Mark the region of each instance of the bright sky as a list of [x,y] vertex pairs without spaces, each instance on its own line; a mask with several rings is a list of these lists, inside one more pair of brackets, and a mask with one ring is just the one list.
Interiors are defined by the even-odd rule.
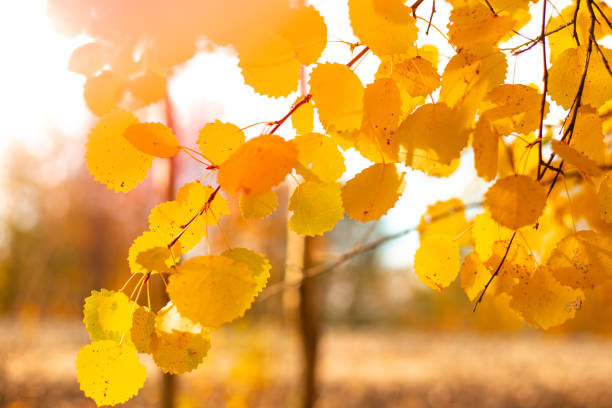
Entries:
[[[69,72],[66,68],[71,51],[79,44],[86,42],[87,38],[67,39],[56,34],[46,16],[44,0],[12,1],[0,1],[0,49],[3,53],[0,68],[0,116],[3,126],[0,135],[0,164],[9,144],[19,142],[35,154],[45,157],[51,149],[49,131],[59,131],[73,141],[76,150],[71,157],[82,157],[85,135],[95,119],[85,107],[82,97],[83,77]],[[193,145],[198,131],[207,121],[218,119],[234,123],[242,127],[256,122],[274,120],[282,116],[295,99],[296,95],[274,100],[256,95],[250,87],[244,85],[236,60],[227,49],[211,54],[200,54],[179,70],[171,84],[171,92],[177,105],[178,120],[184,144]],[[444,179],[431,179],[418,172],[408,170],[406,192],[399,203],[382,221],[385,230],[391,232],[414,226],[429,204],[455,196],[467,202],[477,201],[487,186],[475,177],[471,155],[467,154],[462,161],[461,167],[452,177]],[[346,1],[315,0],[311,2],[325,17],[330,40],[356,41],[349,26]],[[384,247],[381,257],[388,266],[401,267],[410,264],[418,244],[417,235],[413,234]],[[534,61],[525,55],[514,67],[514,61],[510,59],[510,70],[514,72],[516,82],[526,83],[522,78],[540,78],[540,73],[534,73]],[[345,63],[352,57],[346,44],[331,42],[322,59]],[[376,57],[369,55],[355,70],[365,83],[371,82],[378,63]],[[441,61],[446,61],[449,49],[441,35],[432,30],[425,42],[440,45]],[[348,178],[367,166],[368,162],[349,152],[351,166],[344,178]],[[449,10],[445,3],[440,3],[434,21],[448,22]],[[2,186],[0,182],[0,219],[11,207],[2,193]],[[282,128],[281,135],[290,136],[294,133],[288,124]],[[420,14],[429,16],[428,4]],[[261,129],[256,127],[250,130],[254,136]],[[71,170],[64,167],[63,174]]]

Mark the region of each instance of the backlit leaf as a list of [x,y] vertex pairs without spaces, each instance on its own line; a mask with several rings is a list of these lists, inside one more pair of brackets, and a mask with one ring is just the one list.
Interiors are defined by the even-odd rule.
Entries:
[[340,178],[346,169],[343,156],[334,142],[328,137],[318,133],[310,133],[298,136],[293,140],[298,150],[298,159],[300,163],[307,168],[317,177],[324,182],[333,182]]
[[123,135],[134,147],[147,154],[157,157],[166,158],[174,156],[181,150],[177,137],[173,134],[172,130],[160,123],[139,123],[128,126]]
[[278,205],[278,199],[276,193],[272,190],[263,193],[250,195],[243,193],[240,196],[239,206],[242,214],[245,219],[258,219],[266,217],[275,211]]
[[538,218],[542,213],[546,203],[546,188],[528,176],[520,175],[515,175],[500,179],[489,189],[485,195],[485,205],[489,210],[493,219],[502,225],[512,229],[517,229],[524,226],[536,223]]
[[223,164],[238,148],[244,144],[245,140],[245,136],[241,129],[234,124],[215,121],[216,122],[206,124],[199,132],[198,143],[200,150],[205,158],[209,160],[214,164],[219,165]]
[[289,221],[289,228],[299,234],[310,236],[322,235],[325,232],[333,229],[337,222],[343,218],[344,212],[342,201],[341,185],[335,182],[323,183],[312,181],[306,181],[298,186],[295,190],[290,200],[288,209],[294,212]]
[[223,252],[222,255],[230,258],[236,262],[246,265],[252,274],[256,283],[256,289],[257,293],[261,292],[266,285],[270,276],[271,265],[268,259],[264,255],[245,248],[232,248]]
[[421,239],[421,244],[415,255],[414,267],[416,274],[420,281],[432,289],[440,291],[451,284],[456,278],[461,266],[460,261],[459,247],[452,237],[445,235],[439,235],[431,234]]

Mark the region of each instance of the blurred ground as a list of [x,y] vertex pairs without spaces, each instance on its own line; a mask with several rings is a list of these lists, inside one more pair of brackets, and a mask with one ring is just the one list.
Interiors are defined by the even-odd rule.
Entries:
[[[553,337],[535,333],[480,335],[473,334],[367,330],[330,329],[326,333],[322,347],[319,407],[612,407],[612,340],[594,336],[573,335]],[[208,359],[197,372],[179,377],[179,408],[204,407],[298,407],[299,350],[292,332],[276,327],[258,326],[254,328],[233,327],[216,333]],[[93,403],[82,396],[76,382],[73,363],[79,347],[89,340],[80,322],[45,321],[34,325],[24,325],[5,320],[0,322],[0,406],[14,408],[37,407],[94,407]],[[158,402],[160,377],[150,359],[142,359],[148,364],[149,378],[139,396],[124,406],[129,407],[156,407]]]

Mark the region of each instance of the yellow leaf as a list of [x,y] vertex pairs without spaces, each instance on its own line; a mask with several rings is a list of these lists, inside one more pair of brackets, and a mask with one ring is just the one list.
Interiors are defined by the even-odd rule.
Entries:
[[138,108],[146,106],[159,101],[165,96],[167,84],[165,76],[152,72],[146,72],[128,80],[126,88],[136,100],[136,107]]
[[585,230],[569,235],[559,242],[550,256],[547,264],[556,279],[562,284],[577,289],[592,289],[601,284],[612,277],[612,239],[589,230]]
[[534,257],[530,254],[525,246],[516,238],[508,249],[509,241],[498,241],[493,244],[491,257],[483,264],[493,273],[500,268],[494,281],[496,294],[503,293],[510,293],[513,287],[520,282],[528,281],[536,269],[536,263]]
[[161,368],[163,372],[173,374],[181,374],[192,371],[200,365],[210,348],[210,339],[208,334],[195,333],[178,331],[170,332],[157,332],[153,337],[151,343],[151,353],[156,364]]
[[242,316],[252,303],[257,293],[257,284],[247,266],[223,256],[201,256],[190,259],[177,267],[177,272],[170,276],[167,290],[170,298],[174,303],[179,313],[194,322],[207,327],[217,327]]
[[68,62],[68,69],[73,72],[84,75],[88,77],[94,75],[103,69],[107,60],[107,48],[99,42],[91,42],[80,46],[73,50]]
[[96,116],[102,116],[114,110],[120,100],[125,88],[125,81],[123,78],[112,71],[102,71],[99,75],[88,78],[84,86],[83,96],[87,106]]
[[309,133],[295,137],[294,142],[298,150],[298,158],[299,162],[323,182],[333,182],[340,178],[346,169],[344,162],[344,157],[332,139],[319,133]]
[[582,292],[563,285],[556,280],[547,266],[540,266],[529,280],[524,281],[517,284],[512,291],[511,296],[510,306],[520,314],[529,325],[546,330],[552,327],[558,326],[575,316],[575,307],[572,307],[578,297],[583,297]]
[[410,96],[426,96],[430,94],[439,87],[441,78],[433,64],[428,60],[420,56],[413,57],[393,64],[391,76]]
[[598,195],[601,217],[604,221],[608,223],[612,223],[612,173],[607,173],[609,174],[605,177],[600,186]]
[[145,307],[139,306],[134,310],[131,331],[131,338],[134,345],[139,353],[151,353],[151,349],[150,347],[151,341],[155,332],[155,313]]
[[200,334],[204,331],[201,325],[193,322],[189,319],[181,315],[172,301],[168,301],[166,305],[161,309],[160,309],[155,318],[155,333],[164,332],[171,333],[175,331],[192,333],[196,334]]
[[[537,89],[529,86],[518,84],[503,84],[492,89],[488,94],[486,98],[488,103],[493,105],[483,113],[489,121],[494,130],[501,136],[509,135],[512,133],[521,133],[526,134],[539,128],[540,120],[542,96]],[[546,103],[544,111],[545,116],[548,112],[548,103]]]
[[572,137],[570,144],[574,149],[593,161],[598,164],[603,164],[606,149],[604,141],[604,137],[602,119],[595,109],[589,106],[582,106],[578,109]]
[[471,241],[469,230],[469,225],[465,217],[464,204],[458,199],[454,198],[444,201],[439,201],[434,204],[427,207],[426,213],[422,216],[418,226],[418,232],[422,238],[431,235],[449,235],[451,238],[456,239],[459,246],[470,245]]
[[399,90],[394,80],[390,78],[379,78],[367,86],[364,95],[364,120],[369,121],[376,130],[382,132],[390,132],[396,129],[400,121],[402,102]]
[[520,175],[514,175],[500,179],[489,189],[485,195],[485,205],[489,210],[493,219],[502,225],[514,230],[527,225],[535,224],[538,218],[542,213],[546,203],[546,188],[528,176]]
[[152,157],[141,152],[130,144],[123,136],[123,132],[131,125],[138,123],[137,119],[129,112],[117,110],[110,113],[101,118],[89,134],[88,139],[86,155],[87,166],[94,179],[104,184],[110,189],[119,192],[127,192],[133,188],[146,177],[148,171],[152,164]]
[[489,259],[493,253],[493,246],[496,241],[504,241],[509,240],[513,231],[501,225],[492,219],[490,213],[487,211],[477,215],[474,219],[471,233],[474,245],[474,250],[479,255],[481,260],[485,261]]
[[111,291],[103,289],[100,291],[92,291],[90,296],[85,299],[84,310],[84,323],[92,341],[99,340],[113,340],[120,341],[125,334],[129,334],[132,324],[132,311],[134,303],[122,292]]
[[349,15],[354,33],[360,39],[362,43],[367,44],[374,53],[379,56],[403,54],[413,49],[418,33],[415,20],[412,15],[412,8],[404,6],[403,0],[349,0]]
[[557,140],[552,140],[551,144],[553,151],[567,163],[576,167],[580,173],[588,177],[598,177],[603,173],[596,163],[591,160],[565,143]]
[[215,122],[206,124],[200,131],[199,136],[197,141],[203,156],[214,164],[219,165],[223,164],[238,148],[244,144],[245,140],[245,136],[241,129],[234,124],[215,121]]
[[228,257],[238,263],[245,264],[253,275],[256,285],[256,289],[257,293],[260,293],[266,285],[270,277],[271,264],[264,255],[244,248],[232,248],[223,252],[222,255]]
[[76,363],[77,378],[81,389],[87,397],[92,398],[98,406],[121,404],[137,394],[144,384],[146,377],[146,367],[139,362],[136,350],[132,345],[124,344],[109,340],[101,340],[82,347],[77,356]]
[[131,125],[124,131],[123,136],[135,147],[144,153],[157,157],[166,158],[175,156],[181,149],[180,145],[177,138],[170,129],[160,123],[139,123]]
[[255,36],[244,43],[238,48],[239,64],[246,84],[252,87],[257,93],[273,97],[279,97],[286,96],[296,90],[299,81],[300,65],[291,42],[277,34]]
[[284,141],[281,137],[273,135],[263,135],[250,140],[235,151],[224,163],[219,170],[217,180],[224,190],[232,194],[243,192],[247,194],[257,194],[269,191],[273,187],[283,181],[285,177],[297,163],[298,153],[295,143]]
[[168,240],[168,235],[158,232],[146,231],[134,240],[130,248],[128,254],[128,263],[132,274],[139,273],[145,274],[148,273],[170,273],[170,267],[180,260],[181,252],[181,246],[180,242],[175,243],[171,253],[168,247],[172,239]]
[[185,207],[185,213],[192,215],[206,207],[203,213],[199,217],[207,227],[217,225],[221,216],[229,214],[230,212],[227,201],[220,193],[215,191],[211,186],[202,184],[198,182],[191,182],[184,185],[179,189],[176,196],[176,200],[181,206]]
[[464,123],[461,112],[450,108],[444,103],[424,104],[405,119],[398,130],[401,145],[405,148],[407,154],[406,165],[412,164],[414,149],[419,149],[426,153],[427,158],[448,165],[452,160],[460,157],[461,150],[467,145],[469,133],[468,129],[464,127]]
[[313,131],[314,127],[314,107],[311,101],[303,104],[292,114],[291,119],[292,125],[296,131],[298,135],[302,135]]
[[482,178],[486,181],[491,181],[497,176],[498,164],[498,153],[499,135],[493,129],[486,115],[482,115],[474,128],[472,145],[474,153],[474,165],[478,176]]
[[325,48],[327,43],[327,28],[322,17],[314,7],[309,6],[295,8],[291,10],[280,28],[279,33],[292,44],[294,50],[297,58],[302,65],[309,65],[316,62]]
[[335,182],[323,183],[312,181],[306,181],[298,186],[295,190],[290,200],[288,209],[294,212],[289,221],[289,228],[295,232],[302,235],[312,236],[321,235],[325,232],[333,229],[337,222],[343,218],[344,214],[342,203],[341,185]]
[[[570,109],[574,102],[582,77],[586,60],[586,51],[583,47],[566,49],[554,62],[549,70],[549,94],[553,100],[566,109]],[[608,71],[600,54],[594,49],[590,56],[588,69],[581,100],[582,105],[589,105],[597,109],[612,98],[612,77]],[[608,61],[612,61],[612,50],[601,47],[603,53]]]
[[511,31],[515,22],[512,17],[505,15],[499,15],[493,14],[489,8],[482,2],[467,6],[453,8],[451,13],[448,33],[451,44],[455,45],[459,49],[467,50],[470,49],[487,48],[495,45],[506,35]]
[[420,281],[432,289],[440,291],[451,284],[456,278],[461,266],[460,260],[459,247],[452,237],[445,235],[439,235],[431,234],[421,239],[420,248],[416,251],[414,263],[415,272]]
[[344,64],[318,64],[311,73],[309,82],[311,89],[312,99],[318,112],[321,123],[327,128],[332,126],[338,131],[358,129],[362,122],[364,88],[358,76]]
[[378,219],[385,214],[393,207],[403,192],[405,185],[404,174],[398,170],[395,164],[374,164],[364,170],[346,183],[342,189],[342,195],[343,205],[348,216],[355,220],[364,222]]
[[461,286],[464,290],[470,301],[474,301],[482,292],[485,286],[492,276],[490,271],[483,263],[476,252],[472,252],[466,256],[462,265],[460,275]]
[[257,219],[264,218],[274,212],[278,205],[278,199],[276,194],[272,189],[266,192],[258,194],[250,195],[243,193],[241,194],[239,203],[241,212],[245,219]]

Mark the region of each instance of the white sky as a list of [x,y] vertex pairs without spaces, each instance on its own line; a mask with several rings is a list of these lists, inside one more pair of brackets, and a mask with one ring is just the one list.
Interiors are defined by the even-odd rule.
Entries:
[[[79,44],[86,42],[87,38],[67,39],[56,34],[45,14],[46,1],[42,0],[2,0],[0,4],[0,124],[0,165],[10,143],[21,143],[34,153],[44,158],[51,148],[48,136],[50,128],[60,131],[74,143],[76,153],[73,157],[81,157],[86,133],[95,120],[85,106],[82,97],[83,77],[69,72],[66,68],[71,51]],[[255,94],[250,87],[245,86],[235,57],[226,49],[212,54],[200,54],[178,71],[171,84],[171,92],[176,103],[178,120],[184,144],[194,145],[197,132],[206,122],[217,119],[234,123],[241,127],[260,121],[274,120],[284,115],[296,97],[269,99]],[[385,231],[392,232],[416,225],[427,205],[456,196],[467,202],[477,201],[488,186],[475,176],[471,154],[466,154],[459,170],[451,177],[444,179],[431,179],[419,172],[408,170],[406,191],[398,204],[382,221]],[[356,41],[349,26],[347,1],[316,0],[311,2],[324,16],[330,40]],[[417,234],[413,234],[384,247],[381,256],[387,266],[401,267],[411,264],[418,242]],[[514,71],[516,83],[522,83],[541,76],[533,57],[526,55],[519,58],[515,71],[514,59],[509,59],[509,72]],[[346,62],[352,57],[346,44],[331,42],[323,56],[323,60]],[[378,59],[370,54],[355,70],[365,84],[371,82],[378,63]],[[435,30],[431,30],[429,37],[417,45],[431,43],[439,46],[442,65],[452,50]],[[356,154],[348,153],[349,169],[344,180],[369,165]],[[444,2],[438,2],[434,21],[447,25],[449,9]],[[0,220],[9,207],[0,182]],[[287,137],[294,134],[290,124],[285,124],[279,133]],[[425,2],[418,14],[429,17],[429,2]],[[250,135],[256,135],[260,128],[249,129]],[[538,27],[520,31],[535,33]]]

